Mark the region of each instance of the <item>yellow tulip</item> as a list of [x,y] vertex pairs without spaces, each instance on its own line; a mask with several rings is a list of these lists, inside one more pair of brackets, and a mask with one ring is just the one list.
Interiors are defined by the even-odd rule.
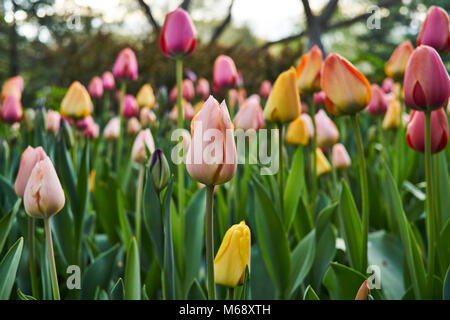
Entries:
[[281,122],[283,123],[291,121],[297,118],[301,112],[301,107],[299,94],[298,94],[296,74],[295,70],[292,66],[289,70],[280,74],[275,82],[264,109],[264,119],[274,122]]
[[144,84],[139,91],[136,97],[137,102],[140,108],[141,107],[147,107],[151,109],[153,108],[155,101],[154,93],[152,87],[148,84]]
[[75,80],[71,85],[68,90],[61,103],[61,107],[60,112],[63,117],[85,118],[92,113],[93,105],[89,94],[85,87],[79,82]]
[[316,152],[316,159],[317,171],[316,173],[317,177],[318,177],[324,174],[331,172],[331,166],[325,155],[323,153],[321,149],[317,147]]
[[297,85],[300,92],[311,92],[320,91],[320,74],[322,62],[322,52],[317,45],[314,45],[308,53],[303,55],[298,65],[296,71],[297,79]]
[[236,287],[236,286],[244,283],[246,267],[250,268],[251,240],[251,235],[249,227],[243,221],[238,224],[233,225],[226,233],[221,244],[218,252],[215,258],[214,265],[215,281],[216,283],[230,287]]
[[287,143],[295,145],[299,145],[300,144],[304,146],[308,145],[309,139],[308,128],[303,118],[299,117],[298,118],[291,122],[288,127],[287,131],[286,138]]
[[383,129],[387,130],[391,129],[395,129],[399,127],[401,109],[399,100],[394,98],[391,102],[384,117],[382,127],[383,125]]

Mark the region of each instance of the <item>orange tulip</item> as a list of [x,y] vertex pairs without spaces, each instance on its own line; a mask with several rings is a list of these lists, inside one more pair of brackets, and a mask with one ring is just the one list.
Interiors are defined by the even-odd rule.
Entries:
[[391,78],[398,79],[402,77],[405,71],[408,60],[411,55],[413,51],[413,47],[411,42],[408,40],[398,46],[394,51],[387,63],[385,67],[385,72],[387,76]]
[[317,45],[314,45],[308,53],[303,55],[298,65],[296,70],[297,82],[298,89],[302,92],[311,92],[320,91],[320,74],[322,63],[322,52]]

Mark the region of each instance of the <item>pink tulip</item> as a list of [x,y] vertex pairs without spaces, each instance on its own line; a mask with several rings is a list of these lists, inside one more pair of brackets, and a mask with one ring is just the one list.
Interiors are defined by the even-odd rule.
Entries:
[[130,135],[135,135],[140,131],[141,127],[141,125],[136,117],[133,117],[129,119],[127,125],[127,133]]
[[213,72],[213,86],[215,91],[220,92],[225,88],[234,87],[238,84],[238,73],[234,62],[229,56],[221,55],[216,58],[214,65]]
[[51,133],[57,133],[59,130],[60,126],[61,116],[59,112],[52,110],[48,110],[46,117],[47,127],[47,131]]
[[439,55],[436,50],[429,46],[423,45],[414,50],[409,60],[405,71],[404,80],[404,96],[406,104],[413,109],[421,111],[430,110],[434,110],[440,108],[447,103],[450,93],[450,83],[449,76]]
[[305,103],[307,102],[301,101],[301,113],[308,113],[308,105]]
[[209,97],[210,91],[209,81],[204,78],[200,78],[197,83],[196,90],[197,95],[198,95],[203,98],[202,99],[206,100]]
[[386,94],[391,93],[394,87],[394,81],[390,78],[385,78],[383,81],[382,86],[383,90]]
[[244,101],[246,100],[247,94],[246,90],[243,88],[239,88],[238,93],[238,102],[239,106],[243,105]]
[[196,46],[196,31],[191,19],[186,11],[181,8],[177,8],[177,9],[167,14],[163,26],[161,30],[159,39],[160,47],[164,54],[169,57],[174,58],[182,56],[186,56],[192,54]]
[[374,84],[371,87],[372,91],[372,95],[371,100],[367,108],[367,111],[372,115],[384,114],[387,110],[388,107],[388,103],[384,95],[383,91],[378,85]]
[[[431,153],[437,153],[441,151],[446,147],[448,140],[449,130],[447,118],[444,109],[442,108],[431,112]],[[407,127],[407,134],[406,139],[408,144],[412,149],[423,153],[425,149],[425,113],[420,111],[412,110]]]
[[125,78],[133,81],[138,78],[138,65],[136,57],[134,52],[129,48],[124,48],[119,54],[115,62],[113,69],[113,74],[116,79]]
[[442,52],[446,52],[450,50],[450,20],[448,15],[446,11],[439,7],[435,6],[431,6],[428,11],[425,19],[421,26],[421,28],[417,40],[417,46],[423,45],[427,45],[432,47],[438,51]]
[[215,185],[222,184],[232,179],[236,171],[237,163],[237,157],[236,148],[233,135],[233,127],[225,101],[220,105],[211,95],[191,122],[191,142],[186,157],[186,168],[191,177],[197,181],[207,185]]
[[193,82],[189,79],[184,79],[182,83],[182,97],[187,100],[190,101],[194,98],[195,92]]
[[1,105],[0,112],[0,117],[4,122],[9,123],[13,123],[18,122],[22,119],[23,113],[21,101],[14,95],[8,95],[4,100]]
[[141,130],[138,134],[133,144],[132,149],[132,159],[134,162],[144,164],[146,159],[146,149],[147,147],[152,154],[155,150],[155,146],[153,138],[150,129],[144,129],[146,130]]
[[40,161],[45,159],[46,154],[43,148],[41,147],[34,148],[29,145],[22,154],[19,167],[18,174],[17,174],[14,186],[15,192],[21,199],[24,195],[25,188],[29,179],[31,172],[36,164]]
[[263,111],[260,104],[260,99],[258,95],[254,94],[247,99],[240,108],[233,121],[235,128],[245,130],[253,129],[256,130],[260,129],[264,126]]
[[229,107],[230,109],[234,109],[235,106],[238,101],[238,92],[237,90],[233,88],[234,89],[230,89],[228,93],[230,106]]
[[119,117],[115,117],[110,120],[109,121],[105,127],[103,133],[104,138],[107,140],[117,140],[119,136],[120,132],[120,121]]
[[317,134],[317,145],[324,148],[329,147],[338,142],[340,135],[338,130],[336,126],[332,120],[328,117],[325,111],[322,109],[316,113],[315,118]]
[[32,170],[25,188],[24,195],[24,207],[28,215],[34,218],[48,218],[56,214],[64,207],[65,201],[65,195],[58,177],[53,165],[49,157],[45,156],[43,160],[38,161]]
[[169,99],[170,103],[174,104],[175,102],[176,104],[177,98],[177,86],[174,86],[171,90],[169,94]]
[[115,86],[115,82],[114,77],[112,73],[108,71],[107,71],[103,73],[102,78],[103,86],[104,90],[113,90]]
[[266,80],[265,80],[261,83],[260,90],[260,96],[266,99],[268,98],[272,89],[272,85],[270,81]]
[[351,163],[351,159],[344,145],[340,143],[333,145],[332,152],[332,162],[334,167],[340,169],[344,169],[350,167]]
[[154,112],[148,108],[142,108],[140,112],[139,118],[140,120],[140,124],[145,127],[150,124],[150,125],[155,123],[156,121],[156,116]]
[[324,106],[326,97],[326,95],[324,91],[321,91],[313,94],[314,105],[317,107]]
[[91,79],[91,80],[88,87],[88,91],[92,98],[101,98],[103,94],[103,82],[101,78],[97,76],[96,76]]
[[313,137],[314,133],[314,128],[312,120],[310,116],[306,113],[302,113],[300,116],[306,125],[306,126],[308,133],[308,137],[311,138]]
[[126,118],[136,117],[137,116],[139,112],[139,108],[136,100],[134,96],[129,94],[127,94],[124,99],[122,115]]
[[82,131],[89,127],[93,122],[94,124],[94,119],[90,115],[84,118],[85,119],[79,120],[76,123],[77,130],[78,129]]
[[[191,104],[192,103],[186,102],[184,101],[182,104],[183,115],[184,119],[186,119],[190,120],[193,118],[194,114],[194,110]],[[178,110],[177,106],[174,106],[171,111],[169,115],[169,117],[172,121],[176,122],[178,118]]]
[[83,136],[91,140],[96,139],[99,135],[99,128],[98,123],[97,125],[91,117],[92,121],[89,121],[87,125],[83,131]]

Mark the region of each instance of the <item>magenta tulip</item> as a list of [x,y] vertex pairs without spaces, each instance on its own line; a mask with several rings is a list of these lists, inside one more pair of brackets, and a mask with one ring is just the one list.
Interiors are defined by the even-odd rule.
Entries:
[[220,92],[226,88],[235,87],[238,82],[238,73],[234,62],[229,56],[221,55],[216,58],[214,65],[213,72],[213,86],[215,91]]
[[195,50],[196,44],[196,31],[193,23],[187,12],[181,8],[177,8],[177,9],[167,14],[161,31],[159,41],[161,49],[166,56],[173,58],[190,55]]
[[326,95],[324,91],[320,91],[313,94],[313,97],[314,105],[317,107],[326,105],[325,104]]
[[115,86],[115,82],[114,77],[112,73],[108,71],[107,71],[103,73],[102,78],[103,86],[104,90],[113,90]]
[[139,108],[136,100],[134,96],[129,94],[126,94],[124,100],[123,107],[123,111],[122,113],[125,118],[129,118],[137,116],[139,112]]
[[384,95],[384,93],[382,89],[377,84],[373,84],[371,87],[372,91],[372,95],[371,99],[367,108],[367,111],[372,115],[384,114],[387,110],[388,106],[388,103]]
[[427,45],[432,47],[438,51],[442,52],[446,52],[450,50],[450,20],[448,15],[446,11],[439,7],[435,6],[431,6],[428,11],[425,19],[421,26],[421,28],[417,40],[417,46],[423,45]]
[[103,81],[100,77],[96,76],[93,78],[92,78],[89,84],[88,89],[89,94],[94,98],[101,98],[103,94]]
[[11,123],[19,122],[22,118],[23,114],[22,105],[20,99],[18,98],[14,95],[8,95],[4,100],[1,105],[0,112],[0,117],[4,122],[13,124]]
[[113,74],[116,79],[120,79],[123,78],[128,79],[133,81],[138,78],[138,65],[136,57],[134,52],[129,48],[124,48],[119,54],[115,62],[113,69]]
[[385,78],[383,81],[382,86],[382,90],[383,88],[384,93],[389,94],[387,93],[391,93],[394,88],[394,81],[390,78]]

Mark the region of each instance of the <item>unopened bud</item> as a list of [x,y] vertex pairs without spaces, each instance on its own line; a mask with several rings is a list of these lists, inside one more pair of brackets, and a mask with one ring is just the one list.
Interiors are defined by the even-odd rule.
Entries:
[[155,187],[158,192],[162,190],[168,185],[170,176],[170,170],[169,165],[165,156],[162,150],[156,149],[153,153],[150,162],[150,169]]

